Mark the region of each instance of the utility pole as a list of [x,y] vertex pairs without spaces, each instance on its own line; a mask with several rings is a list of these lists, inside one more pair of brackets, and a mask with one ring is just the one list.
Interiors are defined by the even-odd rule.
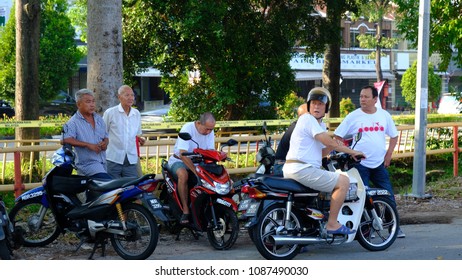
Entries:
[[425,196],[426,158],[427,117],[428,103],[428,68],[429,46],[429,34],[430,12],[430,0],[420,0],[419,9],[419,24],[417,66],[416,92],[415,129],[415,146],[413,168],[413,175],[412,196],[419,198],[424,198]]

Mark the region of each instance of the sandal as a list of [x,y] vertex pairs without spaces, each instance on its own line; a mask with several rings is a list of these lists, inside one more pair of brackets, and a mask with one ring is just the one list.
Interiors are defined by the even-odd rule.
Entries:
[[353,230],[349,228],[344,225],[341,225],[341,227],[335,230],[327,230],[327,234],[336,235],[347,235],[352,234],[356,232],[356,230]]
[[180,219],[180,224],[184,225],[189,224],[189,220],[190,214],[182,214],[181,218]]

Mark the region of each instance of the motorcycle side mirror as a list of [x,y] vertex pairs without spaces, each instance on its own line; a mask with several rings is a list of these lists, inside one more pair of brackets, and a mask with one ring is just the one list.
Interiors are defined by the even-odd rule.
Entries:
[[185,132],[180,132],[178,135],[181,139],[187,141],[192,139],[192,137],[189,133]]
[[239,141],[237,141],[233,139],[229,139],[228,141],[222,144],[220,150],[223,150],[224,147],[229,146],[233,146],[239,143],[237,142]]
[[268,142],[267,137],[267,125],[266,121],[263,122],[262,131],[265,137],[265,141]]
[[191,135],[189,133],[185,132],[181,132],[177,135],[183,140],[188,141],[190,140],[194,142],[197,146],[197,148],[199,148],[199,144],[195,141],[193,140]]
[[267,131],[267,124],[265,120],[263,123],[262,130],[265,135]]
[[237,141],[233,139],[229,139],[225,144],[228,146],[233,146],[239,143],[237,142],[239,141]]
[[359,133],[355,134],[354,138],[355,142],[352,148],[353,150],[354,148],[358,142],[362,137],[362,132],[357,132]]

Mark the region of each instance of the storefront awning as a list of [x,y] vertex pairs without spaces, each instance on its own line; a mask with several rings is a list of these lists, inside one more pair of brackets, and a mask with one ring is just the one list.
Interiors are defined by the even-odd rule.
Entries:
[[322,78],[322,72],[320,71],[296,71],[295,80],[298,81],[317,80],[323,79]]
[[[376,72],[374,71],[343,71],[341,72],[342,76],[342,79],[376,79]],[[295,81],[317,80],[321,80],[322,78],[322,71],[302,71],[298,70],[300,71],[296,71]],[[395,76],[391,73],[385,70],[382,74],[384,79],[393,80],[395,80]]]
[[[342,78],[345,79],[376,79],[377,76],[375,71],[342,71]],[[383,71],[382,74],[384,79],[393,80],[395,80],[395,76],[391,73],[387,71]]]

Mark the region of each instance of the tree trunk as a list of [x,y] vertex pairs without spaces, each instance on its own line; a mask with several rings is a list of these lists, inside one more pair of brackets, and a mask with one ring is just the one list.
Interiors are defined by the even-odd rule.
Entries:
[[[322,76],[323,86],[330,91],[332,97],[331,108],[329,111],[329,117],[339,117],[340,115],[339,105],[340,87],[341,64],[340,53],[341,53],[340,48],[341,44],[340,31],[331,33],[332,38],[331,42],[326,46]],[[326,18],[329,23],[328,25],[334,27],[336,26],[341,27],[341,17],[340,10],[338,11],[334,8],[332,8],[337,6],[333,4],[331,7],[327,6],[327,13]],[[338,34],[335,37],[334,34]]]
[[122,85],[123,81],[122,42],[122,0],[88,0],[87,7],[88,11],[87,16],[87,24],[88,28],[87,43],[88,52],[87,59],[88,70],[87,77],[87,87],[91,90],[95,92],[97,107],[97,112],[101,114],[108,108],[118,104],[117,93],[118,88]]
[[[17,0],[15,8],[16,22],[16,68],[15,101],[15,117],[17,121],[28,120],[38,120],[39,112],[39,91],[38,93],[39,83],[38,71],[39,55],[40,21],[40,0]],[[22,128],[15,128],[16,140],[40,139],[40,128]],[[31,154],[25,153],[21,158],[25,161],[29,161]],[[31,143],[24,143],[24,145],[31,145]],[[32,159],[35,160],[34,154]]]

